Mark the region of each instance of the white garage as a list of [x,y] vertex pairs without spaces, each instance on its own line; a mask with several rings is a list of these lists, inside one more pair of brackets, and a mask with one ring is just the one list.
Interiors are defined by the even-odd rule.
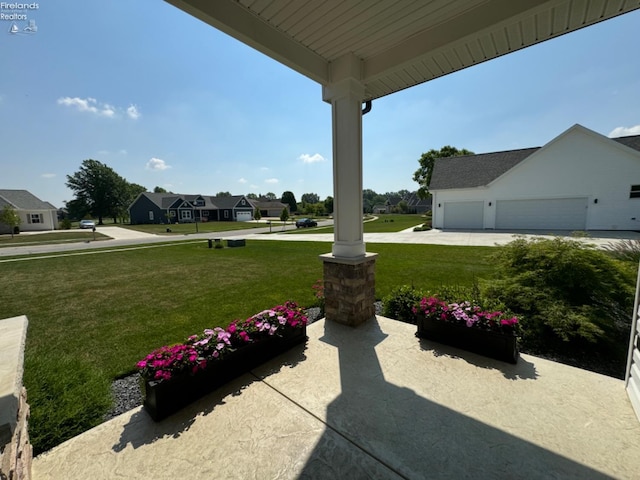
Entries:
[[588,198],[580,198],[546,199],[518,200],[504,200],[496,202],[496,214],[495,229],[546,229],[569,230],[582,230],[586,228]]
[[435,160],[429,189],[433,197],[433,227],[447,229],[558,230],[570,231],[587,230],[638,230],[640,223],[640,135],[610,138],[579,125],[575,125],[541,147],[439,158]]
[[483,201],[471,201],[469,202],[448,202],[444,204],[444,228],[451,229],[483,229]]
[[245,221],[251,221],[252,219],[252,213],[248,211],[238,211],[236,214],[236,220],[240,222]]

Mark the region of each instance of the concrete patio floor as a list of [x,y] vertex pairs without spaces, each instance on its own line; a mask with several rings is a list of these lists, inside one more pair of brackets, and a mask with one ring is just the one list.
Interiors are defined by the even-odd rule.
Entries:
[[630,405],[622,381],[523,354],[517,365],[502,363],[414,337],[415,326],[379,317],[356,329],[322,321],[309,325],[307,346],[299,346],[157,424],[139,407],[78,436],[33,460],[33,480],[56,479],[275,479],[446,478],[459,479],[640,478],[640,424]]

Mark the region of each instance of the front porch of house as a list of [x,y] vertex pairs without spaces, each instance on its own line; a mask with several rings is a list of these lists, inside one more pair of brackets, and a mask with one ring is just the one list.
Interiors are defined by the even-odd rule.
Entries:
[[636,478],[640,468],[640,424],[632,409],[622,381],[524,354],[515,366],[416,338],[414,326],[379,316],[355,328],[323,320],[308,326],[308,345],[297,347],[157,424],[139,407],[91,430],[34,459],[33,479],[177,478],[328,478],[411,478]]

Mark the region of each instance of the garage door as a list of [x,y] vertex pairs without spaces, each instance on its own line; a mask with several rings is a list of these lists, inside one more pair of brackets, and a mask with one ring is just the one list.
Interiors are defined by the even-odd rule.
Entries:
[[448,202],[444,203],[444,220],[443,224],[445,229],[481,229],[484,227],[483,220],[483,207],[484,203],[481,201],[479,202]]
[[582,230],[586,228],[587,205],[587,198],[567,198],[561,199],[514,200],[496,201],[496,229],[546,229],[569,230]]
[[236,216],[236,220],[239,221],[248,221],[252,220],[252,213],[247,211],[240,211],[242,212],[237,212]]

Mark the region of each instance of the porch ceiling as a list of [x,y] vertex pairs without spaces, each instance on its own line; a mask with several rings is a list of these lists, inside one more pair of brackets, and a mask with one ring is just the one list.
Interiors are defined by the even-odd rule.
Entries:
[[[322,0],[165,0],[179,8],[323,85],[328,85],[347,75],[356,76],[365,86],[365,100],[375,99],[619,15],[640,8],[640,0],[517,0]],[[353,72],[352,62],[341,62],[340,58],[350,58],[352,53],[359,62],[359,71]]]

